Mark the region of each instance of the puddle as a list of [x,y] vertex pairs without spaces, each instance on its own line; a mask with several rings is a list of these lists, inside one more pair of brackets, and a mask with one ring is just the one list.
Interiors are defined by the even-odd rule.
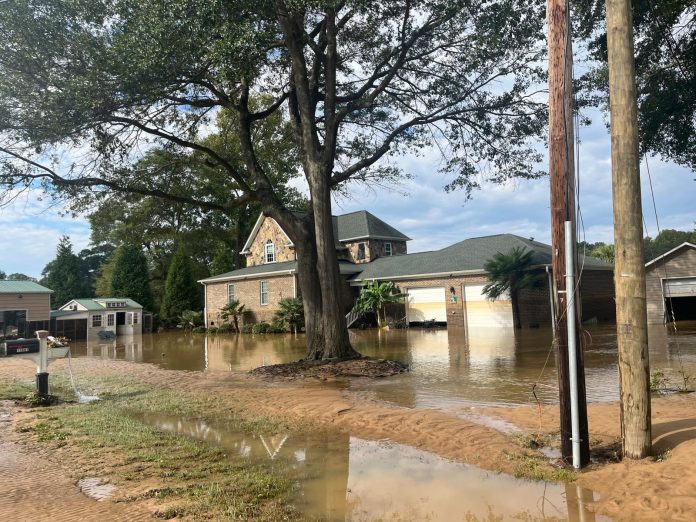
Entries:
[[104,500],[112,496],[118,488],[115,485],[104,482],[103,478],[95,477],[86,477],[81,479],[76,483],[81,492],[87,496],[98,501]]
[[100,397],[96,396],[85,395],[80,393],[78,393],[78,403],[83,404],[87,404],[101,400],[100,399]]
[[539,451],[548,458],[552,460],[560,459],[562,456],[561,450],[557,448],[553,448],[548,446],[540,447]]
[[235,432],[203,421],[181,419],[156,415],[146,415],[142,420],[161,429],[224,447],[232,458],[256,459],[274,466],[289,466],[301,476],[292,499],[297,509],[310,518],[334,521],[403,520],[567,520],[610,520],[596,515],[586,508],[595,498],[592,492],[572,485],[560,485],[522,480],[447,460],[433,454],[404,445],[383,441],[371,441],[340,434],[324,435],[252,434]]

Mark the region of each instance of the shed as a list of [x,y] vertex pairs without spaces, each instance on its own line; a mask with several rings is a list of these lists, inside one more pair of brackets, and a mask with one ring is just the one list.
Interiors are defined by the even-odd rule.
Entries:
[[673,319],[677,321],[690,320],[696,320],[696,245],[686,242],[646,263],[646,302],[648,319],[649,323],[664,323]]
[[52,326],[51,330],[55,335],[67,337],[71,339],[85,339],[104,331],[110,331],[117,335],[142,334],[142,328],[143,306],[129,298],[83,298],[72,300],[62,306],[58,310],[51,312]]
[[0,338],[10,338],[33,337],[35,330],[48,329],[50,318],[50,296],[53,291],[33,281],[0,280]]

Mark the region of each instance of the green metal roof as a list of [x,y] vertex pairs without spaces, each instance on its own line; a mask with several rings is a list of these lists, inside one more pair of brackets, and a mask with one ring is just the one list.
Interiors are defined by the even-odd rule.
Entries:
[[[106,307],[98,303],[100,302],[126,302],[126,308],[144,308],[140,304],[131,299],[125,298],[80,298],[72,300],[91,311],[98,311],[107,309]],[[109,310],[116,310],[114,307]]]
[[[289,261],[285,262],[280,262],[269,264],[265,264],[242,268],[229,272],[199,280],[200,283],[211,283],[224,280],[239,279],[247,277],[266,275],[282,275],[290,272],[295,273],[297,266],[297,261]],[[349,275],[359,273],[362,269],[362,265],[358,265],[348,262],[342,261],[338,263],[341,275]]]
[[27,293],[53,293],[53,291],[35,282],[31,281],[0,280],[0,293],[4,294]]
[[[351,279],[355,280],[401,278],[412,276],[423,276],[433,274],[447,274],[461,272],[483,272],[483,265],[496,254],[500,252],[507,252],[516,247],[521,247],[534,252],[533,261],[534,265],[551,265],[551,246],[511,234],[502,234],[468,239],[440,250],[406,255],[378,258],[364,266],[364,270]],[[599,269],[611,269],[612,265],[596,258],[580,256],[579,262],[584,268]]]
[[338,241],[345,241],[353,239],[372,238],[378,238],[408,241],[410,238],[382,220],[367,211],[358,211],[352,213],[336,216],[334,218],[335,234]]

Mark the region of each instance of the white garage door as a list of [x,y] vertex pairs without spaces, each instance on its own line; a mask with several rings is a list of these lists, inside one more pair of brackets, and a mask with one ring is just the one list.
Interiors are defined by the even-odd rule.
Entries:
[[409,322],[420,322],[432,320],[439,322],[447,322],[447,317],[445,295],[445,287],[429,287],[427,288],[408,288],[407,291],[407,313]]
[[667,297],[691,297],[696,296],[696,277],[692,277],[688,278],[676,278],[664,280],[664,289],[665,287],[664,296]]
[[497,300],[493,301],[489,300],[482,292],[484,285],[464,285],[463,292],[465,302],[467,325],[469,327],[514,327],[511,302],[508,295],[500,296]]

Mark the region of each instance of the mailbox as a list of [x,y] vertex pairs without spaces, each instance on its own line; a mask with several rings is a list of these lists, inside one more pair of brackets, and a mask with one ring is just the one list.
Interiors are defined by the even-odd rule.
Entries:
[[40,344],[39,339],[21,339],[17,340],[10,340],[0,344],[0,356],[10,356],[14,355],[38,353],[40,352]]

